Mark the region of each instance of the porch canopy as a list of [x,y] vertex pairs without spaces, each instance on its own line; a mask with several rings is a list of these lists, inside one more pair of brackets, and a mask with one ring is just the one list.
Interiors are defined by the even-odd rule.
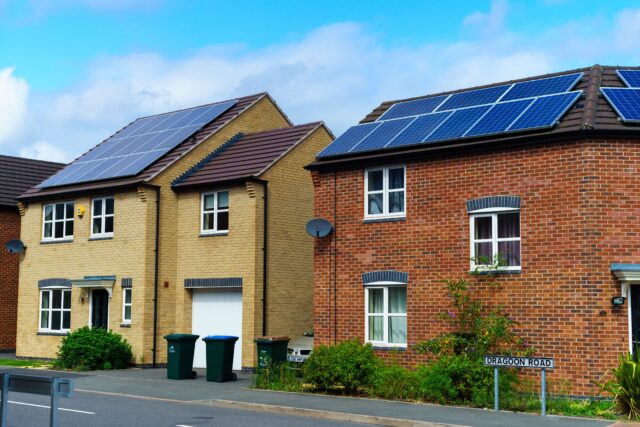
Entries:
[[108,293],[111,299],[116,277],[114,276],[86,276],[82,279],[71,279],[70,281],[72,286],[77,288],[82,289],[86,292],[90,289],[100,288],[101,289],[105,289]]

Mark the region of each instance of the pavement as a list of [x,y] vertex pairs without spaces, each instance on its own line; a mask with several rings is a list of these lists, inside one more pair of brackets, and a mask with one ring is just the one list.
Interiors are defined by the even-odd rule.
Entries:
[[556,416],[541,417],[535,414],[514,413],[506,411],[495,412],[491,410],[390,401],[375,399],[331,396],[314,394],[265,391],[251,389],[252,374],[239,374],[237,381],[224,383],[206,382],[204,370],[198,370],[198,378],[191,380],[167,380],[166,369],[135,369],[73,373],[14,368],[3,370],[18,373],[49,375],[73,378],[76,392],[84,398],[94,396],[100,400],[104,396],[123,396],[135,399],[211,406],[317,419],[377,425],[402,426],[458,427],[463,426],[485,427],[542,426],[576,427],[583,426],[603,427],[613,425],[612,421]]

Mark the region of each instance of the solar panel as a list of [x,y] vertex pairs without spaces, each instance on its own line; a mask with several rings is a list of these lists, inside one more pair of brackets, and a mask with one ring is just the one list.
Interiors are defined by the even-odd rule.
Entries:
[[509,127],[508,131],[527,130],[550,127],[554,126],[559,120],[581,95],[581,91],[572,92],[546,96],[537,98],[529,108]]
[[395,118],[405,117],[426,114],[433,112],[449,95],[443,95],[434,97],[403,102],[401,102],[394,104],[380,117],[376,120],[387,120]]
[[416,118],[413,117],[409,118],[404,118],[382,122],[378,127],[350,150],[350,152],[355,152],[366,151],[384,147],[389,141],[407,127]]
[[514,121],[533,103],[534,99],[521,100],[495,104],[488,113],[464,135],[467,137],[486,135],[505,132]]
[[38,187],[42,188],[135,175],[195,133],[208,123],[215,119],[237,103],[237,99],[220,103],[209,105],[138,119],[130,124],[42,183]]
[[490,106],[482,106],[478,107],[473,107],[454,111],[452,115],[426,139],[427,142],[441,140],[460,138],[492,107]]
[[393,139],[389,141],[387,147],[392,147],[415,144],[425,141],[433,131],[445,121],[452,113],[451,111],[446,112],[430,114],[417,117],[409,126],[402,131]]
[[378,122],[368,123],[354,126],[348,129],[321,152],[319,153],[318,157],[341,154],[349,152],[352,148],[362,140],[370,133],[376,129],[381,124]]
[[628,87],[635,88],[640,88],[640,70],[617,70],[617,73],[619,76]]
[[455,109],[486,104],[491,104],[499,100],[502,95],[511,87],[506,85],[470,91],[453,94],[436,110],[438,111],[442,111]]
[[584,73],[577,73],[573,74],[565,75],[549,78],[516,83],[510,89],[499,101],[506,101],[540,96],[559,93],[566,92],[572,89],[582,77]]
[[601,88],[602,93],[607,100],[612,106],[624,122],[640,122],[640,89],[634,88]]

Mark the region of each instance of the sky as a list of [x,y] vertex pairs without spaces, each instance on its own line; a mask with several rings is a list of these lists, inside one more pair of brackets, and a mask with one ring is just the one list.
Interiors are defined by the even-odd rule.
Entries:
[[384,101],[593,65],[640,65],[640,3],[636,1],[562,0],[473,0],[401,0],[325,0],[321,1],[259,0],[0,0],[0,154],[69,162],[138,117],[268,91],[296,125],[322,119],[337,136]]

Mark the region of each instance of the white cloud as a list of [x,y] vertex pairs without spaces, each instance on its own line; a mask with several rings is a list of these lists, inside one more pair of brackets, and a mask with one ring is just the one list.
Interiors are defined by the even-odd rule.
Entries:
[[615,44],[616,48],[629,52],[636,51],[640,48],[640,9],[628,9],[622,11],[617,15],[615,37]]
[[14,76],[14,68],[0,69],[0,145],[12,142],[19,134],[22,130],[25,120],[27,104],[29,92],[29,86],[25,80]]
[[[509,4],[504,1],[495,1],[488,12],[470,14],[461,24],[463,31],[459,40],[453,43],[432,42],[417,46],[386,46],[366,28],[356,23],[338,23],[318,28],[300,39],[255,50],[239,45],[212,45],[179,58],[168,58],[156,52],[95,58],[81,82],[61,92],[51,94],[35,93],[30,97],[28,126],[23,126],[15,152],[41,157],[71,160],[137,117],[268,90],[295,123],[324,119],[337,136],[383,101],[528,76],[601,62],[630,47],[619,41],[615,47],[605,41],[620,35],[621,41],[638,40],[633,25],[640,12],[632,10],[622,11],[613,23],[597,16],[556,27],[532,36],[507,30]],[[1,76],[25,88],[26,84],[5,70]],[[18,116],[9,127],[20,129]]]
[[55,162],[65,162],[69,160],[67,153],[59,146],[46,141],[39,141],[34,144],[21,149],[18,154],[22,157],[30,158]]

